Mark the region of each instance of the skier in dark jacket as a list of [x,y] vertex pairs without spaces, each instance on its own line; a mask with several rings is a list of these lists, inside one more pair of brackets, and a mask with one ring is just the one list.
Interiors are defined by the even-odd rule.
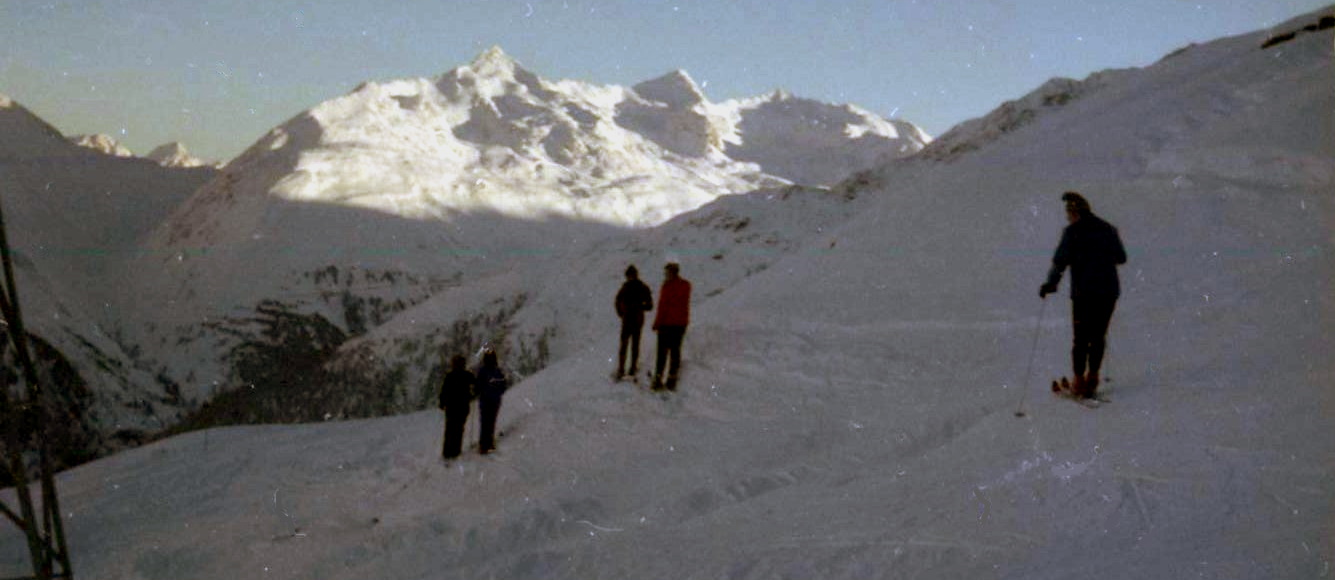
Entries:
[[1072,350],[1073,394],[1080,397],[1094,397],[1100,380],[1099,374],[1105,350],[1107,330],[1120,293],[1117,266],[1126,264],[1127,256],[1116,228],[1093,214],[1087,200],[1076,192],[1067,192],[1062,195],[1069,224],[1064,231],[1054,256],[1047,280],[1039,289],[1040,298],[1056,292],[1064,270],[1069,267],[1071,271],[1070,295],[1072,303],[1074,341]]
[[625,363],[629,350],[629,375],[634,378],[637,373],[641,336],[645,313],[653,309],[652,291],[638,277],[638,271],[634,265],[629,265],[625,271],[625,281],[618,292],[614,302],[616,313],[621,320],[620,339],[616,371],[614,376],[615,380],[620,380],[625,374]]
[[[657,343],[657,356],[652,388],[656,390],[665,387],[669,390],[675,390],[681,363],[681,348],[689,318],[691,283],[679,275],[679,264],[669,262],[665,267],[665,279],[660,290],[658,310],[653,325],[653,330],[658,334]],[[668,374],[664,383],[663,375],[666,365]]]
[[480,415],[480,429],[479,452],[483,454],[489,453],[495,449],[495,427],[502,400],[502,396],[508,387],[508,381],[504,373],[499,367],[497,355],[494,350],[487,349],[484,354],[481,367],[478,371],[476,381]]
[[444,411],[446,416],[442,457],[447,460],[458,457],[461,452],[463,436],[473,397],[474,375],[466,369],[466,359],[461,355],[456,355],[451,358],[451,368],[442,381],[439,404],[439,408]]

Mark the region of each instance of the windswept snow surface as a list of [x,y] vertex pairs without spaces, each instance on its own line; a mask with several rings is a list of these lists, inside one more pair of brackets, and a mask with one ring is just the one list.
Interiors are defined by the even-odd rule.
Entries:
[[[1335,552],[1335,401],[1332,177],[1335,173],[1335,92],[1331,92],[1332,34],[1327,29],[1262,51],[1269,31],[1211,42],[1116,79],[948,161],[911,161],[862,178],[851,218],[808,239],[802,248],[711,297],[698,286],[681,390],[665,399],[606,379],[616,340],[611,326],[588,333],[586,348],[517,385],[506,395],[499,454],[443,464],[436,458],[443,421],[438,413],[302,426],[230,428],[191,433],[62,473],[60,484],[76,572],[97,578],[1027,578],[1318,578],[1329,575]],[[1130,252],[1107,365],[1109,403],[1094,411],[1051,396],[1044,383],[1066,369],[1069,317],[1065,298],[1035,296],[1063,223],[1058,195],[1069,188],[1086,193],[1097,212],[1119,227]],[[25,557],[13,529],[0,529],[0,573],[21,573]],[[713,257],[682,254],[683,275],[712,271]],[[599,290],[610,301],[616,280],[595,280]],[[1024,372],[1036,343],[1033,375]],[[1285,24],[1297,29],[1319,14]]]

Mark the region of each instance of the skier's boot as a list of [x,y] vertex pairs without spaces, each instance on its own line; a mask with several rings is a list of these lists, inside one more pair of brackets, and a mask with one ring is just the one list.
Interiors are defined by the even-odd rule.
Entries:
[[1096,372],[1090,372],[1084,381],[1085,387],[1084,397],[1092,399],[1097,397],[1097,389],[1100,383],[1099,374]]
[[1087,387],[1085,378],[1079,374],[1075,374],[1070,387],[1070,395],[1074,398],[1079,399],[1086,398],[1086,391]]

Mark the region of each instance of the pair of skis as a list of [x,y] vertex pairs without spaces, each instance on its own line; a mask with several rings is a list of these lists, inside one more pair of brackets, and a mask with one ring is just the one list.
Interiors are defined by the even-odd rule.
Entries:
[[1088,408],[1095,409],[1103,405],[1111,402],[1111,400],[1097,394],[1092,397],[1088,397],[1075,393],[1071,381],[1064,376],[1052,381],[1051,386],[1051,391],[1057,396],[1071,400]]
[[[666,399],[668,394],[676,391],[677,380],[673,378],[669,378],[664,381],[655,385],[651,380],[649,388],[650,392],[660,395],[660,397]],[[640,379],[638,374],[630,374],[618,376],[614,371],[611,376],[613,383],[620,383],[628,380],[637,386],[641,384]]]

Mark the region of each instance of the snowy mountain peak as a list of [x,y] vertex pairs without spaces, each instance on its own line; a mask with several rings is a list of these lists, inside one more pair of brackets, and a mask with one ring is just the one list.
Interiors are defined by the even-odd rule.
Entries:
[[489,65],[498,66],[514,66],[518,63],[498,45],[493,45],[476,56],[473,60],[470,66],[476,69]]
[[[749,120],[749,113],[712,105],[688,73],[678,70],[628,88],[570,80],[548,81],[525,69],[499,47],[491,47],[469,62],[433,79],[417,78],[365,83],[352,92],[320,104],[270,132],[233,162],[223,177],[204,189],[163,231],[173,232],[160,240],[167,243],[212,243],[253,237],[263,225],[264,205],[276,201],[287,211],[300,212],[299,207],[279,202],[320,202],[416,219],[453,221],[453,216],[480,211],[522,219],[561,217],[620,226],[655,225],[724,194],[744,192],[789,181],[828,186],[887,157],[917,150],[900,142],[876,142],[845,126],[884,125],[887,121],[854,116],[819,139],[805,140],[819,149],[789,146],[787,152],[770,157],[784,137],[775,136],[776,147],[751,148],[735,158],[724,152],[729,138],[738,141],[745,128],[781,124],[801,131],[802,118]],[[856,140],[865,154],[830,155]],[[800,172],[789,159],[804,159]]]
[[91,135],[80,135],[69,137],[69,141],[73,144],[105,154],[117,157],[130,157],[134,156],[133,152],[127,147],[121,144],[112,137],[105,134],[95,134]]
[[[931,141],[931,137],[911,123],[899,120],[888,120],[859,107],[848,104],[838,105],[794,96],[784,90],[778,89],[764,96],[721,103],[715,107],[736,120],[735,132],[725,135],[725,154],[733,159],[762,163],[767,171],[798,183],[831,185],[858,172],[917,152]],[[810,155],[810,151],[819,151],[820,155]]]
[[175,167],[184,168],[205,166],[205,162],[191,155],[185,145],[179,142],[170,142],[154,149],[145,157],[166,167]]
[[523,67],[498,46],[493,46],[476,57],[470,64],[453,69],[440,77],[437,83],[437,90],[446,97],[457,102],[468,102],[478,99],[493,99],[504,96],[529,94],[539,99],[550,99],[553,95],[545,86],[545,81]]
[[84,150],[66,141],[61,132],[34,114],[10,97],[0,94],[0,159],[27,159],[57,156],[74,156],[86,154]]
[[492,46],[478,55],[469,66],[474,71],[479,74],[494,73],[508,73],[507,76],[513,76],[513,72],[520,65],[499,46]]
[[699,87],[686,71],[678,69],[663,76],[636,84],[633,88],[636,94],[645,99],[662,103],[673,109],[687,109],[706,102],[706,98]]

